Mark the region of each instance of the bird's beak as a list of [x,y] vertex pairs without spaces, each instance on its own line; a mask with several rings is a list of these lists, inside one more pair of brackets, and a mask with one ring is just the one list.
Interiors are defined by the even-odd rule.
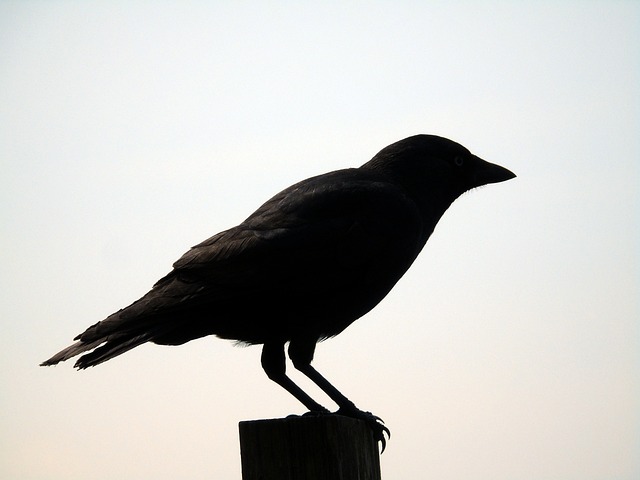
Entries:
[[502,182],[517,177],[514,173],[507,169],[498,165],[486,161],[478,157],[474,156],[477,162],[474,171],[475,174],[474,183],[476,187],[483,185]]

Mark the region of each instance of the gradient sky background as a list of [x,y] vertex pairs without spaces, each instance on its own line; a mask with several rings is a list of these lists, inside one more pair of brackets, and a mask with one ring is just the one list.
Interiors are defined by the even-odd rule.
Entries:
[[[464,194],[447,213],[414,266],[379,307],[317,350],[315,366],[361,407],[383,417],[393,434],[382,460],[383,479],[628,480],[640,478],[639,182],[640,178],[640,2],[610,1],[454,2],[266,2],[0,1],[1,321],[0,352],[0,478],[28,480],[240,479],[237,422],[304,412],[303,406],[266,378],[259,365],[260,347],[240,348],[210,337],[176,348],[145,345],[94,369],[77,373],[70,364],[44,369],[37,364],[67,345],[77,333],[144,294],[190,246],[242,220],[267,198],[295,181],[330,170],[362,164],[387,144],[415,133],[434,133],[454,139],[484,158],[512,169],[519,178]],[[328,406],[326,398],[295,372],[292,377]]]

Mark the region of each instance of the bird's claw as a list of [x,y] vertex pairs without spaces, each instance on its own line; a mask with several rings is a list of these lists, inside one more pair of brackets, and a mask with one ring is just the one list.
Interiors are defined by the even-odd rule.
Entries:
[[389,428],[385,426],[383,420],[370,412],[361,411],[354,406],[347,408],[341,407],[336,413],[336,414],[358,419],[364,421],[371,430],[375,441],[381,443],[381,453],[383,453],[386,447],[387,439],[390,439],[391,435]]
[[[391,436],[390,430],[384,425],[384,421],[379,417],[371,413],[360,410],[353,405],[341,408],[334,413],[340,415],[364,421],[371,430],[375,441],[381,443],[381,453],[385,451],[387,441]],[[320,408],[308,411],[300,415],[291,414],[286,418],[299,417],[314,417],[335,414],[320,405]]]

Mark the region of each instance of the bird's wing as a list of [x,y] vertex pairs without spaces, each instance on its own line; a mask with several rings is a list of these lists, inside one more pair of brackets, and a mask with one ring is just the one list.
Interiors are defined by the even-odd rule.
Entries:
[[415,205],[392,183],[362,178],[349,170],[335,172],[301,182],[283,191],[268,201],[241,224],[218,234],[193,247],[174,263],[174,270],[157,282],[152,290],[139,300],[117,313],[114,324],[152,315],[182,311],[204,305],[240,304],[281,292],[314,292],[319,296],[370,280],[374,269],[399,269],[398,279],[420,251],[423,227]]
[[356,270],[362,270],[363,265],[372,264],[392,246],[418,247],[422,229],[421,220],[414,203],[392,183],[349,176],[344,180],[341,170],[334,180],[329,174],[295,185],[277,195],[267,202],[239,226],[218,234],[195,246],[175,263],[173,274],[183,281],[213,284],[268,287],[274,281],[295,286],[302,276],[314,283],[324,282],[329,274],[339,283],[351,282]]

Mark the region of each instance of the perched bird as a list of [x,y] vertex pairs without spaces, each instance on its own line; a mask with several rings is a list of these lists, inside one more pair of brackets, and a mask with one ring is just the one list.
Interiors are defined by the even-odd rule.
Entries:
[[285,344],[294,367],[311,379],[340,407],[337,413],[366,420],[384,449],[386,428],[378,417],[360,410],[311,366],[317,342],[335,336],[374,307],[385,297],[414,261],[445,211],[462,192],[485,184],[501,182],[516,177],[509,170],[481,159],[454,141],[432,135],[415,135],[387,146],[361,167],[338,170],[301,181],[276,194],[239,225],[219,233],[192,248],[173,264],[173,270],[157,282],[147,295],[90,327],[76,337],[77,341],[41,364],[53,365],[85,352],[74,365],[80,369],[97,365],[146,342],[164,345],[179,345],[197,338],[212,335],[246,344],[262,344],[261,364],[268,377],[291,393],[312,413],[329,413],[298,386],[285,374]]

